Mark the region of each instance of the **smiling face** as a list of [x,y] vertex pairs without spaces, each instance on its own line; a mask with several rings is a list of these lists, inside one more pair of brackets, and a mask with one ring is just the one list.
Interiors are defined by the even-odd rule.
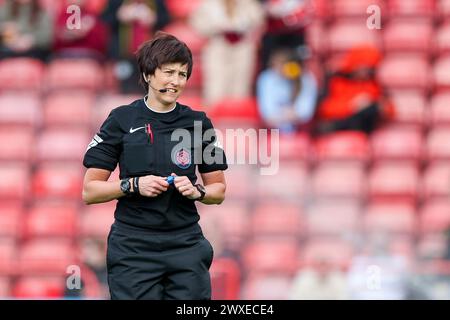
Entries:
[[[188,67],[186,64],[182,65],[181,63],[169,63],[163,64],[160,68],[156,68],[154,75],[147,76],[149,85],[148,96],[148,104],[153,108],[163,111],[172,108],[176,101],[183,91],[187,82]],[[160,89],[167,89],[167,92],[159,92]]]

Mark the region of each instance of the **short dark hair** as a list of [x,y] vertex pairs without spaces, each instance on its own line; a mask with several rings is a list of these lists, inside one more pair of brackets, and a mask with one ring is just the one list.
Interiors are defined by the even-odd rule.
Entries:
[[187,73],[187,80],[191,76],[193,64],[192,53],[188,46],[173,35],[164,32],[158,31],[152,40],[147,41],[140,45],[136,53],[140,77],[139,78],[139,82],[148,92],[148,84],[144,79],[143,74],[148,75],[154,75],[156,69],[167,63],[180,63],[183,65],[187,64],[188,68]]

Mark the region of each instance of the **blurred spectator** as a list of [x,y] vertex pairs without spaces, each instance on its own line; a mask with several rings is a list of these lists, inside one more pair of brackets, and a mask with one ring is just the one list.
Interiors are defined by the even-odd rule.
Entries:
[[344,57],[336,73],[330,77],[326,84],[324,98],[319,104],[317,112],[317,126],[315,132],[320,134],[342,130],[359,130],[368,133],[372,132],[382,120],[392,119],[394,111],[393,106],[388,100],[380,85],[376,79],[376,69],[381,59],[381,54],[376,48],[362,45],[351,49]]
[[[55,27],[55,34],[54,51],[58,56],[69,57],[88,57],[103,60],[106,56],[107,46],[109,34],[107,26],[101,19],[101,14],[89,6],[87,0],[66,0],[65,5],[61,6],[60,12],[57,15]],[[71,18],[77,13],[67,13],[67,8],[71,5],[77,5],[80,9],[80,22],[79,29],[76,23],[76,19]]]
[[327,258],[323,257],[324,258],[317,258],[310,268],[300,270],[295,277],[293,283],[289,297],[292,300],[342,300],[347,299],[346,277],[342,272],[334,268],[331,262]]
[[306,69],[300,52],[287,48],[279,48],[273,51],[270,60],[270,68],[262,72],[257,79],[257,96],[260,113],[263,120],[270,127],[274,127],[279,128],[281,132],[291,132],[308,124],[314,115],[317,97],[317,82],[314,75],[310,71]]
[[105,256],[106,254],[106,243],[103,239],[95,238],[83,238],[81,241],[81,289],[79,290],[66,288],[65,296],[69,298],[85,298],[106,299],[110,299],[107,278],[107,272]]
[[402,256],[389,252],[389,246],[390,238],[388,234],[380,232],[370,236],[366,246],[360,254],[354,257],[348,272],[348,284],[350,292],[350,298],[356,300],[376,299],[399,300],[410,298],[409,287],[409,283],[411,275],[406,259]]
[[112,59],[117,61],[115,72],[117,77],[121,83],[121,91],[125,93],[133,93],[142,92],[138,84],[139,76],[134,54],[137,50],[140,44],[152,38],[155,32],[165,27],[170,22],[170,17],[164,0],[111,0],[102,15],[102,19],[110,26],[111,36],[108,49],[108,56]]
[[41,7],[39,0],[6,0],[0,6],[0,58],[23,56],[38,58],[44,61],[47,57],[51,46],[53,28],[51,15]]
[[208,38],[208,42],[202,51],[203,83],[204,97],[206,105],[211,105],[226,97],[235,98],[247,97],[252,94],[252,83],[255,71],[256,51],[263,19],[263,10],[258,0],[204,0],[191,15],[191,22],[197,31]]
[[266,29],[262,39],[261,56],[262,70],[268,67],[272,49],[281,46],[288,47],[294,49],[301,47],[305,44],[304,28],[311,20],[311,0],[260,0],[264,7],[266,14]]
[[445,230],[446,246],[446,250],[444,258],[450,261],[450,227],[449,227]]
[[139,45],[144,42],[151,39],[154,33],[167,25],[170,19],[164,0],[110,0],[105,10],[102,15],[103,20],[109,25],[111,32],[111,38],[109,52],[109,56],[114,59],[123,58],[127,58],[133,56]]

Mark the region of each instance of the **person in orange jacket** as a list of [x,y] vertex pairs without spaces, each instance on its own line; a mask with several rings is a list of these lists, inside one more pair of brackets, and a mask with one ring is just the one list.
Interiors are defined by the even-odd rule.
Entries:
[[342,130],[357,130],[369,133],[373,131],[381,121],[391,119],[394,115],[394,107],[387,97],[381,86],[376,79],[376,69],[381,59],[381,53],[375,48],[367,45],[363,45],[352,48],[343,58],[337,71],[329,80],[327,88],[327,93],[320,103],[316,115],[316,122],[315,133],[322,134]]

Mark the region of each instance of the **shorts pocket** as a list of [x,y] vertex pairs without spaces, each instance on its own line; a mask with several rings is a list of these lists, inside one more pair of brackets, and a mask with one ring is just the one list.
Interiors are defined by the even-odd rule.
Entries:
[[208,268],[209,269],[212,263],[214,256],[214,250],[210,242],[205,237],[203,241],[205,244],[206,250],[205,248],[206,253],[205,256],[206,256],[206,260],[205,262]]

